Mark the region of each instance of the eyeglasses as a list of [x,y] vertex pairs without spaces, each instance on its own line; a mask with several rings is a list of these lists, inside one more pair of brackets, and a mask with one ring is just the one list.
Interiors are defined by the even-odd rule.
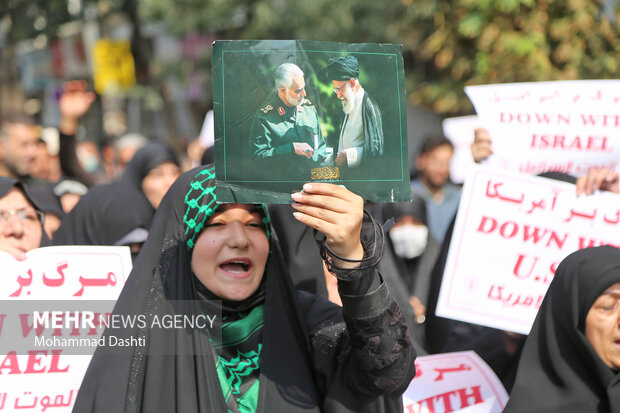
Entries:
[[334,87],[333,90],[334,93],[339,94],[344,90],[347,84],[348,83],[346,83],[339,87]]
[[21,210],[0,211],[0,223],[4,224],[8,223],[12,216],[17,216],[22,223],[39,224],[43,224],[45,215],[42,211],[38,210],[30,209],[19,209]]

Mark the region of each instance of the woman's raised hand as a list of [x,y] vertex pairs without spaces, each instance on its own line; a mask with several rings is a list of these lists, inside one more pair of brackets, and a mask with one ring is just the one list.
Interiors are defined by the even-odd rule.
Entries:
[[[326,244],[334,253],[343,258],[354,260],[361,260],[365,254],[360,239],[360,235],[364,210],[364,202],[361,197],[341,186],[328,183],[308,183],[303,185],[303,191],[292,194],[294,213],[294,217],[299,221],[323,233],[326,237]],[[333,259],[336,266],[352,268],[359,264]]]

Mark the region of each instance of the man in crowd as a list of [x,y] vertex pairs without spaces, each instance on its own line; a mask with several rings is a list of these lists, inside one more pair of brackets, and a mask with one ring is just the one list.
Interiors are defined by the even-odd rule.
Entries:
[[443,241],[445,233],[455,214],[459,203],[461,188],[450,182],[450,163],[454,151],[453,144],[445,137],[441,135],[429,137],[422,146],[421,151],[415,161],[418,177],[412,181],[413,190],[419,193],[425,200],[427,209],[429,230],[434,239],[440,243]]
[[321,134],[317,111],[311,102],[306,97],[304,74],[299,67],[291,63],[284,63],[276,69],[274,78],[275,84],[275,90],[267,99],[264,105],[257,110],[251,129],[251,141],[253,157],[258,159],[279,161],[279,165],[291,170],[307,171],[323,162],[326,156],[326,146]]
[[39,128],[35,121],[30,117],[24,114],[17,113],[4,116],[0,122],[0,176],[4,176],[19,179],[23,179],[29,177],[31,168],[35,161],[38,152],[39,132]]
[[320,71],[319,77],[324,81],[331,81],[336,95],[341,102],[345,117],[341,129],[335,159],[335,164],[340,167],[354,168],[360,165],[364,159],[375,158],[383,154],[384,142],[381,113],[377,105],[368,95],[359,82],[359,65],[357,60],[353,55],[329,59],[329,64]]
[[[27,184],[32,180],[33,168],[37,157],[40,138],[40,128],[33,118],[22,113],[15,113],[4,116],[0,120],[0,176],[4,176],[19,179]],[[75,167],[78,163],[75,151],[75,135],[78,125],[79,118],[87,112],[95,98],[94,93],[86,91],[86,81],[72,81],[66,83],[58,105],[61,115],[59,124],[60,140],[61,166],[65,175],[74,176],[88,184],[93,184],[90,177],[80,168]],[[69,140],[71,145],[66,144]]]
[[[40,135],[40,127],[32,118],[22,113],[4,115],[0,121],[0,176],[18,179],[29,192],[33,199],[45,213],[46,229],[50,238],[60,222],[62,211],[59,199],[54,193],[54,186],[50,181],[37,179],[33,175],[37,175],[36,162],[39,151]],[[59,144],[60,158],[60,166],[65,176],[75,178],[88,184],[92,184],[92,178],[81,167],[77,167],[78,163],[75,151],[75,135],[79,118],[87,112],[95,98],[94,93],[86,91],[86,81],[72,81],[66,83],[59,104],[61,115],[59,126],[60,134]]]

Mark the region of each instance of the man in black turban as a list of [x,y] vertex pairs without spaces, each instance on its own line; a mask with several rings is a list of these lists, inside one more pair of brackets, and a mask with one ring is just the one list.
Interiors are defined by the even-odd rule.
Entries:
[[335,158],[335,165],[342,167],[357,167],[364,160],[381,156],[384,149],[384,143],[381,114],[376,102],[372,101],[359,82],[359,65],[357,59],[352,56],[343,56],[329,59],[329,63],[319,73],[319,78],[325,82],[331,81],[336,95],[342,104],[345,115],[339,138],[337,154]]

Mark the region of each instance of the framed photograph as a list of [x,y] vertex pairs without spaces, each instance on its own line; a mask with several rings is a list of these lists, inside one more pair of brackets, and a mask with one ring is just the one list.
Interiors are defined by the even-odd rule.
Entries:
[[342,185],[369,201],[394,202],[410,200],[410,188],[402,46],[387,44],[351,44],[295,40],[287,41],[258,41],[216,41],[213,50],[213,80],[217,195],[218,201],[252,203],[288,203],[293,192],[299,191],[305,182],[328,182]]

